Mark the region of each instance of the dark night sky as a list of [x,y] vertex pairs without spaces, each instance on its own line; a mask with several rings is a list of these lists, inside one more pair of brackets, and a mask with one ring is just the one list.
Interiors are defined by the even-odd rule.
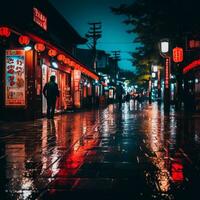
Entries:
[[[130,51],[134,51],[136,45],[132,43],[134,36],[125,32],[128,30],[128,26],[122,23],[126,16],[122,16],[114,15],[110,10],[110,6],[118,7],[122,3],[129,4],[134,0],[70,0],[72,1],[66,0],[49,0],[60,12],[75,29],[82,37],[88,32],[89,28],[88,22],[97,22],[102,21],[102,38],[98,40],[97,48],[104,50],[109,53],[113,50],[121,50],[121,59],[122,59],[119,63],[120,68],[124,69],[133,70],[133,69],[130,61],[126,60],[132,57],[129,54]],[[86,44],[85,46],[80,47],[87,48]]]

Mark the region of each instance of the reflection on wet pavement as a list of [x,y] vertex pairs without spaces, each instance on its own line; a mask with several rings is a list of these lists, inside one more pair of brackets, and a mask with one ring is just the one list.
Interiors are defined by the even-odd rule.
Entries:
[[183,113],[176,113],[172,108],[169,114],[164,113],[163,107],[155,103],[150,105],[131,101],[128,103],[123,103],[121,110],[117,104],[111,104],[106,108],[99,109],[57,116],[54,120],[39,119],[33,122],[13,123],[0,122],[0,199],[66,199],[86,198],[89,199],[147,199],[194,199],[198,192],[199,171],[200,163],[200,115],[196,114],[192,115],[186,115]]

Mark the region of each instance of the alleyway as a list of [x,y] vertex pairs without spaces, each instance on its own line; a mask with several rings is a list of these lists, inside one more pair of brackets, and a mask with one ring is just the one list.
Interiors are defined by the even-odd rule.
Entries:
[[155,199],[159,200],[164,199],[198,199],[200,171],[200,115],[196,114],[191,116],[181,113],[177,113],[172,109],[168,115],[165,115],[162,107],[155,103],[151,105],[145,104],[140,104],[132,101],[129,103],[124,103],[120,110],[117,104],[112,104],[105,108],[57,116],[52,120],[40,119],[33,122],[0,122],[0,199],[70,199],[100,199],[104,200],[109,199],[129,199],[148,200]]

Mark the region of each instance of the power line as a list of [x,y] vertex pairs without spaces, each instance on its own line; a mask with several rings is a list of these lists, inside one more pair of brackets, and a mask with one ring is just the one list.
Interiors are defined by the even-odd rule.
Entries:
[[96,70],[96,49],[97,41],[100,37],[101,39],[102,33],[101,29],[102,27],[101,22],[94,22],[92,23],[88,23],[90,26],[88,33],[86,35],[87,38],[91,38],[92,40],[93,58],[94,68],[95,72]]

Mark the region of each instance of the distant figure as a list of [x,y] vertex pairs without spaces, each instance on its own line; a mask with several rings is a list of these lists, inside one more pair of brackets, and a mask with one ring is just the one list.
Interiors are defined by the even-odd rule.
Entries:
[[119,86],[117,88],[117,98],[119,102],[119,108],[121,108],[122,104],[122,98],[123,92],[123,88],[121,84],[119,84]]
[[45,85],[43,89],[43,93],[47,100],[47,117],[48,119],[52,119],[54,118],[56,102],[57,97],[59,97],[59,92],[57,83],[55,83],[55,77],[53,74],[50,78],[50,81],[47,83]]
[[130,101],[130,93],[128,91],[125,98],[127,100],[125,101]]

